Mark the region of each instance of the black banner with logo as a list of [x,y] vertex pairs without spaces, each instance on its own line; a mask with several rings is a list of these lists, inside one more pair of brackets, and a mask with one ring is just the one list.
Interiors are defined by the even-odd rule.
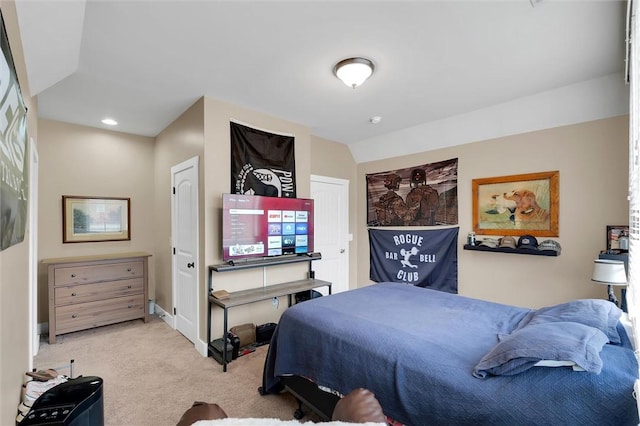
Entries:
[[231,122],[230,127],[231,153],[231,193],[290,198],[296,198],[294,136],[278,135],[255,129]]
[[458,228],[452,228],[433,230],[389,230],[369,229],[370,249],[370,279],[377,282],[400,282],[457,294],[457,246]]

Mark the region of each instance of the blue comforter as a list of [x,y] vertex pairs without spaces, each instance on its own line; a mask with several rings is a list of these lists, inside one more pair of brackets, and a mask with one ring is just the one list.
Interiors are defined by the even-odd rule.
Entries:
[[279,392],[278,375],[300,375],[320,385],[345,394],[358,386],[374,391],[387,416],[408,425],[437,424],[457,425],[472,424],[499,425],[638,425],[638,418],[635,401],[632,394],[638,368],[629,340],[622,326],[618,327],[622,340],[621,345],[605,344],[600,353],[603,365],[600,374],[574,371],[569,367],[534,367],[515,375],[477,378],[471,373],[483,356],[499,343],[498,336],[511,333],[530,310],[397,283],[382,283],[297,304],[285,311],[273,336],[265,364],[263,389],[268,393]]

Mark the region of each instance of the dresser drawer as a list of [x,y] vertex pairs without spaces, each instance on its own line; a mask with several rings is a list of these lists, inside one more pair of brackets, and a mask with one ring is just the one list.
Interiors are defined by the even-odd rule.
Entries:
[[94,265],[56,268],[54,275],[55,286],[105,281],[111,281],[119,279],[124,279],[136,277],[143,277],[144,271],[144,266],[141,260],[136,262],[123,262],[119,263]]
[[134,279],[94,283],[70,286],[55,287],[55,305],[59,306],[82,303],[131,295],[144,293],[144,282],[143,278],[136,278]]
[[145,314],[145,304],[144,295],[135,295],[137,296],[122,297],[111,299],[64,306],[56,308],[55,318],[56,324],[56,334],[60,334],[114,323],[139,318],[144,318]]

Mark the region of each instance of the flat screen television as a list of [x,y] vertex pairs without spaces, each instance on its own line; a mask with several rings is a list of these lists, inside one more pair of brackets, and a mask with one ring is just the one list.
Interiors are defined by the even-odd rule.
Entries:
[[310,199],[272,197],[236,194],[223,194],[222,213],[222,235],[223,257],[224,262],[246,259],[290,255],[301,255],[312,253],[314,249],[314,201]]

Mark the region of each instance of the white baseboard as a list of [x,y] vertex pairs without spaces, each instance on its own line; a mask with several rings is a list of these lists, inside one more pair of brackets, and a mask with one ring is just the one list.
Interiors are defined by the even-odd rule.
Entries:
[[204,357],[208,357],[208,347],[207,343],[199,339],[198,339],[194,345],[196,350]]
[[175,329],[175,324],[174,317],[164,310],[158,305],[156,303],[155,308],[155,313],[172,328]]
[[43,322],[45,323],[38,323],[37,327],[37,331],[39,335],[48,334],[49,328],[49,323],[47,322]]

